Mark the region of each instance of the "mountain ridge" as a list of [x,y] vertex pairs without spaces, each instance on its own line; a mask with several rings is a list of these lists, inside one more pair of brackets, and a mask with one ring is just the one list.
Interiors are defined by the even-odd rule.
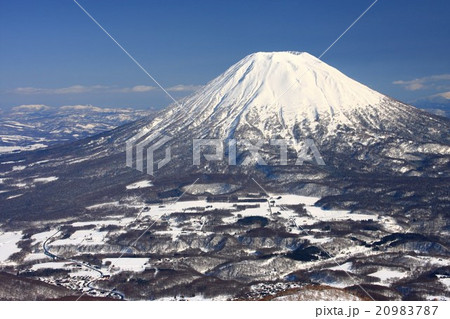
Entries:
[[[195,139],[209,138],[251,140],[288,139],[296,142],[296,152],[304,147],[303,139],[312,139],[327,159],[326,164],[342,169],[350,160],[358,162],[356,166],[371,171],[376,165],[380,169],[402,174],[424,174],[416,170],[418,158],[432,154],[447,157],[450,153],[450,124],[447,120],[430,114],[377,92],[348,77],[341,72],[307,53],[278,52],[266,53],[259,52],[248,56],[236,63],[197,92],[181,101],[179,105],[174,104],[161,112],[141,130],[163,133],[174,137],[171,145],[182,149],[188,141]],[[431,173],[435,176],[443,173],[438,171]],[[272,102],[280,96],[279,103]],[[272,158],[279,153],[271,153]]]
[[[286,131],[278,120],[278,113],[262,113],[264,121],[260,121],[258,117],[261,109],[249,104],[254,111],[235,117],[235,113],[216,107],[219,97],[206,94],[209,90],[216,91],[220,75],[201,90],[180,102],[186,108],[184,113],[176,103],[149,117],[74,143],[38,151],[2,156],[0,192],[2,218],[33,218],[43,210],[50,216],[59,216],[69,211],[75,215],[83,213],[83,207],[96,204],[99,198],[121,199],[126,186],[144,179],[151,180],[154,187],[149,191],[153,199],[169,190],[175,190],[190,184],[198,178],[203,184],[219,182],[237,183],[253,191],[261,191],[251,178],[257,179],[267,189],[305,195],[322,196],[353,192],[360,198],[373,197],[372,184],[375,180],[377,189],[387,189],[386,193],[396,193],[399,188],[443,212],[448,206],[442,187],[450,177],[450,120],[427,113],[390,98],[383,99],[380,105],[358,106],[350,112],[352,123],[334,123],[332,118],[323,117],[287,126],[291,131]],[[222,161],[206,161],[203,155],[214,153],[206,150],[202,155],[200,165],[193,165],[193,139],[224,137],[249,141],[254,144],[259,140],[286,138],[298,142],[297,146],[288,150],[288,158],[295,160],[299,150],[305,146],[304,139],[312,139],[323,157],[325,165],[321,166],[310,160],[299,166],[291,162],[286,165],[279,165],[280,148],[266,143],[258,152],[269,165],[242,165],[250,154],[242,145],[238,146],[236,165],[228,165],[225,153]],[[165,157],[167,148],[171,150],[171,159],[165,166],[154,170],[152,177],[136,170],[136,162],[130,167],[126,166],[126,142],[142,132],[144,137],[169,134],[173,138],[153,153],[156,163]],[[334,207],[346,206],[351,209],[362,208],[373,209],[375,204],[357,204],[356,200],[347,201],[337,197],[330,197]],[[51,178],[55,181],[36,188],[34,179]],[[379,203],[388,197],[387,204],[393,206],[390,195],[378,198]],[[233,131],[228,130],[233,120],[235,125]],[[405,210],[406,204],[395,209]],[[411,205],[417,205],[417,200],[413,200]],[[142,160],[146,162],[146,151]],[[365,112],[368,107],[372,112]],[[133,153],[137,150],[134,144]]]

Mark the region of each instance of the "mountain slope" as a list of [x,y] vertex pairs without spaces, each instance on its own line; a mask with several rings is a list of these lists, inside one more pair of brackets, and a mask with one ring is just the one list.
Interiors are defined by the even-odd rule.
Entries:
[[[416,166],[410,162],[428,155],[446,156],[450,154],[449,121],[432,115],[383,95],[351,79],[335,69],[307,53],[287,52],[260,52],[248,56],[234,65],[195,94],[181,102],[181,106],[174,105],[145,127],[150,132],[164,132],[175,137],[172,143],[182,148],[189,141],[196,138],[247,139],[266,139],[283,138],[301,142],[294,147],[298,152],[304,145],[301,141],[307,138],[313,140],[332,166],[343,167],[349,159],[356,160],[369,171],[375,164],[392,172],[417,174]],[[347,155],[351,157],[344,160],[337,155]],[[436,177],[439,172],[429,172]]]
[[[128,300],[146,300],[171,296],[193,296],[247,299],[290,295],[299,299],[311,293],[309,283],[318,288],[312,295],[318,298],[344,291],[331,291],[327,286],[343,288],[351,295],[378,300],[424,300],[437,297],[447,300],[450,295],[444,283],[447,274],[450,210],[449,120],[423,112],[371,90],[307,54],[282,52],[254,54],[239,62],[195,94],[176,105],[148,117],[73,143],[30,152],[0,156],[0,227],[6,246],[3,264],[24,276],[62,285],[91,295],[103,291],[121,291]],[[305,145],[300,142],[289,146],[288,165],[279,164],[280,147],[267,141],[281,138],[298,141],[308,138],[314,141],[326,165],[315,165],[314,158],[296,166],[297,153]],[[202,155],[200,165],[193,165],[193,140],[202,138],[224,138],[224,159],[207,162]],[[153,154],[159,164],[171,149],[171,159],[151,176],[137,170],[137,151],[142,145],[145,164],[146,148],[164,140],[164,134],[172,138]],[[259,154],[269,165],[247,161],[251,154],[249,146],[237,144],[236,165],[227,164],[232,140],[262,142]],[[48,262],[42,254],[43,246],[71,263]],[[134,140],[132,168],[126,166],[126,144]],[[205,147],[203,154],[214,154],[212,147]],[[98,273],[107,275],[109,280],[98,280]],[[16,281],[25,288],[31,281]],[[91,276],[84,268],[97,269]],[[63,291],[52,291],[58,295],[68,295]],[[16,283],[6,283],[7,290]],[[46,288],[41,285],[34,292]]]
[[[155,199],[168,190],[175,190],[174,194],[198,178],[204,183],[224,181],[255,191],[261,191],[251,178],[259,180],[268,189],[320,196],[329,195],[346,195],[323,204],[353,208],[378,208],[405,211],[412,207],[423,209],[427,212],[445,211],[450,204],[444,189],[450,178],[450,120],[427,113],[378,93],[347,77],[337,70],[306,53],[279,52],[275,53],[256,53],[243,59],[196,93],[181,102],[147,118],[72,144],[38,151],[0,157],[0,219],[37,218],[62,218],[68,214],[84,214],[86,206],[110,200],[120,200],[132,191],[125,191],[127,185],[146,179],[152,180],[154,187],[145,190],[146,197]],[[231,138],[252,141],[285,138],[300,142],[289,148],[289,165],[278,165],[280,147],[264,143],[259,152],[269,165],[241,165],[249,155],[248,149],[238,144],[236,165],[229,166],[225,153],[223,161],[206,161],[202,156],[200,165],[193,165],[193,139],[223,137],[225,146]],[[154,154],[157,162],[165,156],[166,147],[170,147],[172,155],[170,162],[149,176],[125,165],[126,142],[138,133],[145,133],[143,138],[164,134],[173,138]],[[305,147],[304,138],[313,139],[326,165],[294,165],[299,150]],[[38,184],[35,179],[51,177],[53,182]],[[401,196],[403,201],[395,201],[396,196]]]
[[136,110],[125,108],[118,109],[102,108],[89,105],[70,105],[59,107],[52,107],[44,105],[22,105],[13,108],[10,112],[2,113],[0,119],[0,154],[5,153],[19,152],[25,150],[41,149],[53,145],[65,143],[97,134],[149,115],[151,111]]
[[248,119],[248,124],[258,124],[258,128],[267,135],[274,132],[266,129],[270,127],[280,129],[285,126],[289,134],[297,123],[308,123],[317,122],[330,117],[337,123],[350,123],[346,115],[356,109],[369,105],[379,104],[384,96],[351,79],[307,53],[284,52],[251,54],[233,66],[220,76],[211,82],[203,89],[183,103],[189,114],[195,114],[200,122],[214,123],[215,128],[221,127],[221,137],[227,136],[239,126],[239,122]]

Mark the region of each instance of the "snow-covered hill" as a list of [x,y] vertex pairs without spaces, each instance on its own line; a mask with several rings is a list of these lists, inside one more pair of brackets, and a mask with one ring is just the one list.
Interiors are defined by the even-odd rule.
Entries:
[[[245,57],[193,95],[164,111],[140,131],[162,132],[175,137],[171,143],[181,149],[192,139],[206,138],[239,139],[266,139],[283,138],[299,141],[312,138],[324,156],[328,165],[341,167],[349,165],[348,159],[358,161],[357,167],[366,171],[385,168],[390,171],[403,174],[418,174],[414,163],[429,155],[450,156],[450,122],[379,93],[352,79],[308,53],[292,52],[258,52]],[[430,173],[435,176],[443,173],[438,170]],[[296,151],[305,145],[298,143]]]
[[[372,296],[377,300],[406,300],[448,299],[450,294],[445,283],[448,278],[449,240],[450,121],[389,98],[347,77],[337,70],[306,53],[278,52],[253,54],[243,59],[193,95],[159,113],[82,140],[42,150],[0,155],[0,225],[8,253],[4,259],[23,274],[72,289],[85,291],[93,281],[107,292],[117,289],[133,300],[181,296],[198,296],[216,298],[303,300],[344,298],[351,300]],[[241,165],[250,153],[238,144],[236,165],[228,165],[228,161],[201,161],[200,165],[193,165],[193,139],[218,138],[252,141],[285,138],[293,140],[314,139],[326,165],[296,164]],[[126,164],[126,146],[134,136],[143,134],[134,144],[132,155],[137,153],[136,142],[143,147],[146,138],[170,135],[171,139],[153,154],[157,163],[171,151],[171,159],[150,176]],[[53,254],[78,261],[71,265],[42,259],[44,241]],[[280,147],[271,148],[269,143],[260,148],[260,156],[271,159],[280,155]],[[108,280],[100,280],[83,266],[110,275]],[[133,280],[124,280],[119,268],[133,272]],[[122,264],[114,262],[125,253]],[[87,123],[73,118],[72,123]],[[290,149],[289,157],[297,151]]]
[[0,117],[0,154],[18,152],[26,150],[40,149],[52,145],[65,143],[79,139],[112,129],[116,127],[149,115],[150,111],[137,110],[126,108],[102,108],[89,105],[70,105],[59,107],[52,107],[40,105],[23,105],[15,107],[9,112],[2,113]]
[[260,52],[248,56],[234,65],[196,94],[182,103],[183,107],[188,110],[187,114],[193,114],[197,123],[208,123],[217,128],[222,137],[229,136],[240,126],[247,124],[256,127],[265,135],[271,135],[280,131],[284,135],[289,136],[296,124],[319,122],[323,120],[332,120],[334,124],[351,124],[349,114],[355,111],[371,105],[378,105],[383,100],[384,96],[349,78],[340,72],[307,53],[289,52]]
[[[55,216],[70,209],[74,214],[80,213],[79,207],[96,204],[98,198],[121,198],[125,187],[147,179],[155,186],[144,188],[146,193],[158,189],[153,198],[175,196],[185,186],[200,178],[199,184],[227,183],[256,191],[261,191],[252,178],[256,179],[269,190],[321,197],[346,193],[345,199],[336,197],[323,199],[321,204],[352,209],[385,209],[403,211],[419,202],[424,206],[421,216],[447,210],[448,202],[443,185],[450,176],[450,121],[389,98],[347,77],[337,70],[306,53],[276,52],[272,53],[256,53],[244,58],[193,95],[151,116],[87,139],[37,152],[26,152],[3,156],[0,171],[3,182],[0,186],[0,198],[10,198],[3,212],[5,217],[28,215],[27,207],[39,204],[46,213],[54,212]],[[171,135],[171,140],[154,152],[155,162],[159,162],[171,150],[171,159],[151,176],[136,170],[136,145],[149,136],[161,138],[161,134]],[[288,165],[279,165],[280,147],[270,145],[268,140],[280,138],[294,140],[313,139],[326,165],[295,165],[301,142],[288,150]],[[223,160],[207,162],[202,155],[200,165],[193,165],[193,140],[203,138],[224,138]],[[231,137],[237,140],[266,141],[259,153],[269,165],[241,165],[252,155],[241,145],[237,146],[236,165],[229,165],[226,145]],[[126,165],[126,144],[137,134],[146,133],[134,143],[132,165]],[[43,187],[33,187],[35,178],[58,177]],[[142,164],[146,167],[146,153],[144,149]],[[397,203],[397,197],[409,202]],[[66,201],[59,200],[64,192]]]

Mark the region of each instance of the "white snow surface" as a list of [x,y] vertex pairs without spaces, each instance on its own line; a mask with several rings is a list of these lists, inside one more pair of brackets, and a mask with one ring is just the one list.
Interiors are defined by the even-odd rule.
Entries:
[[124,271],[141,272],[145,270],[145,266],[146,266],[149,260],[148,258],[107,258],[102,260],[104,265],[108,261],[112,263],[109,267],[109,268],[111,272]]
[[401,271],[395,269],[383,268],[369,275],[372,276],[377,277],[381,280],[380,284],[388,286],[392,281],[393,279],[398,278],[402,278],[406,276],[407,276],[407,272]]
[[52,246],[77,245],[100,245],[105,244],[105,238],[108,232],[104,232],[93,230],[76,230],[70,237],[66,239],[60,239],[56,240],[51,243]]
[[54,176],[49,176],[51,177],[46,177],[34,178],[33,182],[38,183],[46,183],[58,180],[58,177]]
[[20,165],[16,166],[13,166],[12,171],[18,171],[23,170],[27,167],[26,166]]
[[[149,124],[147,129],[166,128],[172,131],[175,126],[181,131],[184,127],[198,128],[213,127],[212,135],[224,138],[232,136],[236,130],[251,127],[260,130],[267,138],[275,132],[284,134],[288,131],[292,132],[295,125],[314,130],[318,124],[319,120],[326,119],[330,135],[340,123],[352,126],[352,123],[359,122],[358,117],[370,111],[367,117],[378,114],[377,106],[387,97],[352,79],[308,53],[302,52],[259,52],[247,56],[181,103],[185,111],[178,114],[175,106]],[[186,114],[193,114],[192,119],[186,118]]]
[[[224,74],[209,85],[212,89],[219,87],[224,92],[215,98],[220,100],[219,107],[236,104],[245,103],[249,107],[272,107],[281,106],[281,113],[296,116],[303,113],[313,119],[318,113],[329,112],[338,113],[343,110],[378,103],[383,96],[346,76],[336,69],[305,52],[259,52],[248,56],[227,70]],[[251,96],[251,101],[242,101],[241,98]]]
[[[357,213],[352,213],[346,210],[326,210],[313,205],[321,198],[316,197],[286,194],[271,194],[270,202],[274,202],[272,207],[272,211],[280,213],[282,217],[295,221],[296,225],[301,226],[297,229],[297,233],[303,233],[302,226],[305,225],[311,225],[319,221],[329,221],[350,220],[361,221],[373,219],[378,219],[377,215]],[[304,204],[307,212],[308,216],[299,217],[297,213],[285,206],[293,205]],[[311,242],[322,243],[326,242],[328,238],[315,238],[312,233],[306,238],[311,240]]]
[[47,262],[35,264],[31,267],[31,270],[36,271],[36,270],[45,269],[70,269],[70,265],[74,263],[73,262],[69,262],[63,261],[61,262]]
[[22,236],[22,232],[0,232],[0,264],[1,264],[7,261],[11,255],[15,253],[20,251],[20,248],[17,247],[17,243],[21,240]]
[[28,151],[35,150],[47,147],[47,145],[42,143],[36,143],[31,145],[25,146],[0,146],[0,154],[5,154],[15,152],[24,151]]
[[210,183],[208,184],[198,184],[187,186],[182,188],[182,190],[187,192],[187,193],[195,195],[199,195],[207,193],[215,195],[226,194],[236,190],[239,187],[236,185],[224,183]]
[[35,243],[39,243],[43,242],[47,239],[54,234],[55,234],[56,230],[53,229],[51,230],[38,233],[35,234],[31,236],[31,238],[34,242]]
[[24,261],[28,262],[29,261],[43,260],[48,259],[48,256],[43,253],[39,252],[35,252],[28,255],[24,258]]
[[16,198],[21,196],[24,194],[15,194],[17,195],[12,195],[6,198],[6,200],[8,200]]
[[346,263],[338,265],[337,265],[334,267],[329,268],[330,270],[339,271],[351,272],[352,270],[353,263],[351,262],[346,262]]
[[153,186],[152,182],[148,180],[144,180],[142,181],[136,182],[132,184],[126,186],[127,191],[128,190],[135,189],[145,188]]

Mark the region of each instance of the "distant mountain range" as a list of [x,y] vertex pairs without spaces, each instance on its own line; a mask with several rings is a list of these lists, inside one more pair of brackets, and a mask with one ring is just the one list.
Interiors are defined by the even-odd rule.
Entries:
[[[269,190],[319,196],[343,194],[352,200],[344,200],[339,197],[329,197],[324,205],[377,209],[385,199],[391,212],[395,204],[397,210],[405,213],[419,201],[430,212],[445,211],[448,207],[443,185],[450,176],[450,121],[388,97],[352,79],[308,53],[292,52],[259,52],[245,57],[191,96],[157,113],[107,132],[72,143],[38,152],[27,152],[3,157],[1,166],[4,192],[0,197],[10,198],[2,215],[20,218],[27,212],[34,214],[44,210],[46,219],[53,213],[60,217],[61,212],[79,214],[86,205],[94,205],[100,197],[121,198],[126,185],[141,181],[146,175],[137,170],[137,161],[132,163],[132,168],[125,166],[127,141],[140,134],[134,145],[148,146],[146,140],[154,137],[157,145],[165,134],[171,140],[153,153],[158,162],[171,150],[171,160],[151,176],[155,192],[152,196],[171,190],[178,195],[179,188],[191,183],[198,177],[205,183],[231,182],[256,191],[260,191],[251,178],[259,179]],[[203,153],[199,165],[193,165],[193,143],[194,139],[220,139],[223,143],[224,160],[206,161]],[[237,145],[235,165],[230,165],[225,153],[230,152],[229,142],[233,140],[249,141],[254,145],[263,140],[258,153],[269,165],[260,165],[245,147]],[[298,166],[293,163],[302,152],[309,150],[305,140],[313,140],[326,165],[314,165],[314,159]],[[22,188],[14,186],[28,181],[31,176],[42,178],[54,176],[59,179],[43,188]],[[68,133],[73,139],[73,128],[97,122],[90,116],[84,116],[73,115]],[[288,165],[279,165],[281,147],[269,141],[283,139],[296,142],[287,147]],[[394,204],[391,197],[400,190],[408,195],[408,203]],[[97,113],[98,118],[121,118],[123,113],[104,112]],[[142,148],[142,166],[146,167],[148,153]],[[373,182],[376,181],[378,199],[373,201]],[[133,147],[133,156],[138,148]],[[35,210],[37,203],[42,208]]]
[[53,145],[65,143],[103,132],[124,124],[149,115],[152,111],[144,110],[137,110],[129,108],[102,108],[89,105],[72,105],[57,107],[52,107],[44,105],[22,105],[12,108],[10,111],[0,114],[0,154],[9,153],[14,153],[26,150],[40,149]]
[[446,117],[450,117],[450,92],[445,92],[412,101],[411,104],[432,113],[437,115]]

